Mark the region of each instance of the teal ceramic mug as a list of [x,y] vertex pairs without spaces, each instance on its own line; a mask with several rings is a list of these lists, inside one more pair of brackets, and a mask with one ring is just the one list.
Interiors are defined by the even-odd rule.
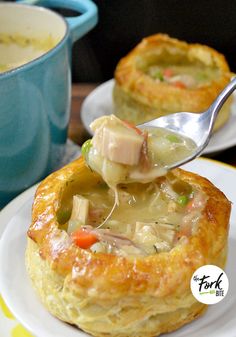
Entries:
[[[4,206],[9,200],[57,168],[64,154],[70,110],[71,90],[71,71],[70,66],[72,44],[95,26],[97,19],[97,8],[90,0],[41,0],[34,6],[18,3],[0,3],[0,10],[0,207]],[[82,13],[76,17],[64,18],[46,7],[53,7],[71,9]]]

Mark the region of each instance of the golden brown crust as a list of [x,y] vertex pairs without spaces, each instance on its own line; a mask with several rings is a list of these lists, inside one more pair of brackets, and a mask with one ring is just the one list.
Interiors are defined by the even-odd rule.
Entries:
[[111,336],[114,337],[149,337],[156,336],[164,332],[169,332],[175,330],[200,316],[206,310],[207,306],[195,301],[191,296],[186,294],[179,298],[158,298],[142,295],[134,297],[128,296],[122,298],[118,301],[111,296],[109,300],[104,299],[93,291],[89,294],[81,292],[79,295],[70,288],[70,279],[61,277],[51,269],[49,264],[39,256],[37,246],[33,241],[29,239],[26,254],[27,268],[35,288],[39,294],[43,303],[53,315],[64,321],[74,324],[92,335],[99,337]]
[[[151,325],[145,336],[153,336],[159,333],[172,330],[190,321],[203,310],[205,306],[197,302],[193,297],[190,291],[189,282],[194,271],[199,267],[205,264],[215,264],[223,268],[225,262],[227,247],[228,228],[231,204],[224,195],[206,179],[194,174],[178,169],[172,171],[178,176],[199,188],[205,193],[208,198],[196,235],[191,236],[187,244],[178,245],[169,252],[131,260],[123,257],[99,253],[95,254],[77,247],[73,244],[65,232],[59,229],[56,215],[60,207],[62,195],[66,190],[69,181],[76,181],[79,190],[80,185],[92,180],[100,180],[100,178],[86,167],[83,159],[79,159],[45,179],[38,188],[33,206],[32,217],[32,223],[28,232],[29,240],[27,251],[27,267],[34,284],[38,290],[42,299],[51,312],[61,319],[78,325],[95,336],[144,336],[142,319],[146,316]],[[165,319],[171,311],[175,311],[171,323]],[[54,297],[53,306],[49,302],[50,292]],[[126,315],[130,315],[130,323],[125,322]],[[111,308],[115,309],[117,305],[120,309],[111,313]],[[100,320],[97,310],[104,314]],[[78,312],[72,315],[76,307]],[[181,317],[181,310],[185,311]],[[90,317],[87,321],[86,314]],[[131,333],[134,328],[136,333]],[[139,315],[137,308],[141,311]]]
[[[180,111],[201,112],[207,109],[219,93],[229,82],[232,76],[228,65],[223,55],[211,48],[200,44],[188,44],[163,34],[157,34],[143,39],[128,55],[121,59],[116,68],[115,73],[115,78],[116,84],[114,90],[114,97],[115,113],[121,118],[128,118],[136,124],[167,114]],[[164,82],[156,82],[138,66],[153,55],[159,55],[160,63],[166,57],[165,50],[174,57],[180,58],[193,62],[200,63],[207,67],[213,67],[220,71],[220,75],[215,80],[195,88],[179,88],[170,85]],[[228,120],[230,106],[232,99],[230,99],[220,114],[215,129],[223,125]]]

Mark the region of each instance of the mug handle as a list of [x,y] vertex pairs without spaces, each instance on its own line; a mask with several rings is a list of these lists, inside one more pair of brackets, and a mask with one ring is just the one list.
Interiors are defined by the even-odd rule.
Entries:
[[81,15],[74,17],[69,17],[65,18],[68,23],[70,31],[70,35],[73,43],[81,37],[83,36],[89,31],[96,25],[98,21],[98,17],[97,8],[95,4],[90,0],[26,0],[16,1],[19,3],[40,5],[40,6],[52,8],[59,8],[57,7],[69,9],[77,11],[81,13]]

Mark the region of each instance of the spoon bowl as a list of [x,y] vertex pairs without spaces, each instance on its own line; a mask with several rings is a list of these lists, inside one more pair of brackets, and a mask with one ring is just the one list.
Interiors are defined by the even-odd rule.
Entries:
[[140,128],[153,128],[157,127],[164,128],[170,131],[192,140],[196,145],[195,149],[190,156],[186,157],[183,159],[170,165],[166,166],[167,169],[172,169],[180,166],[194,159],[199,156],[208,144],[210,140],[213,128],[217,115],[224,103],[227,99],[233,92],[236,88],[236,78],[234,78],[223,90],[218,96],[207,110],[200,113],[184,112],[179,112],[160,117],[156,119],[146,122],[137,126]]

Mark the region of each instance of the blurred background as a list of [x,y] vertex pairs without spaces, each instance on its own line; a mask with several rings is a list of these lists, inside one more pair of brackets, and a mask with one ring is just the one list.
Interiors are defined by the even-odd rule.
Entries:
[[[214,48],[224,54],[230,66],[232,71],[236,72],[236,0],[127,0],[94,0],[99,9],[99,21],[97,26],[88,34],[74,45],[73,52],[73,82],[103,82],[113,77],[115,67],[120,58],[124,56],[144,37],[159,32],[166,33],[173,37],[179,38],[189,42],[205,44]],[[57,9],[62,15],[73,16],[74,12]]]

